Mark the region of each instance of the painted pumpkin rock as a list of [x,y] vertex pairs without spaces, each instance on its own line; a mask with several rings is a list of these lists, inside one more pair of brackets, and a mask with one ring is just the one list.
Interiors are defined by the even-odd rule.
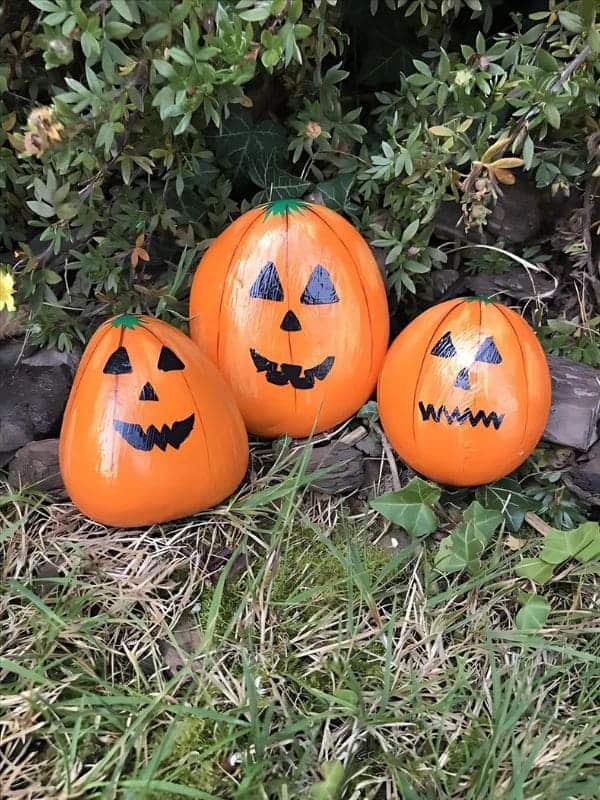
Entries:
[[298,200],[281,200],[245,213],[215,240],[201,261],[194,279],[190,303],[191,337],[203,347],[228,381],[250,432],[271,437],[286,433],[299,438],[328,428],[348,418],[368,399],[375,386],[388,342],[389,329],[387,298],[379,269],[365,241],[349,223],[330,209]]
[[243,422],[229,389],[213,365],[187,336],[168,324],[146,316],[122,315],[104,323],[92,337],[81,361],[67,405],[60,438],[60,469],[69,495],[83,513],[104,524],[127,527],[162,522],[204,510],[229,496],[241,482],[248,464],[248,444]]
[[551,390],[550,375],[544,353],[532,329],[518,314],[504,306],[485,300],[467,298],[451,300],[428,309],[404,329],[393,343],[385,360],[378,386],[378,405],[383,426],[391,443],[403,460],[415,470],[436,481],[457,486],[477,485],[499,479],[519,466],[533,450],[543,433],[550,410]]

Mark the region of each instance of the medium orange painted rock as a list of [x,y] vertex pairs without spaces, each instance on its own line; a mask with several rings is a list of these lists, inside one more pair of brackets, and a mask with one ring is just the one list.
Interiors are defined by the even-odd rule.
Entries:
[[388,342],[389,324],[386,294],[379,270],[366,242],[346,220],[327,208],[297,200],[281,200],[245,213],[218,237],[201,260],[194,279],[190,301],[191,337],[203,348],[228,381],[250,432],[271,437],[285,434],[301,437],[332,427],[354,414],[373,392]]
[[386,357],[378,384],[378,402],[381,420],[387,436],[400,457],[416,471],[438,482],[460,486],[478,485],[499,479],[518,467],[534,449],[544,430],[550,410],[551,394],[550,374],[543,350],[531,327],[516,313],[503,305],[475,298],[451,300],[428,309],[405,328],[395,340]]
[[69,496],[84,514],[104,524],[129,527],[163,522],[204,510],[229,496],[242,480],[248,464],[248,443],[243,421],[226,384],[213,365],[187,336],[168,324],[147,316],[124,315],[105,322],[90,340],[79,367],[64,416],[59,448],[60,468]]

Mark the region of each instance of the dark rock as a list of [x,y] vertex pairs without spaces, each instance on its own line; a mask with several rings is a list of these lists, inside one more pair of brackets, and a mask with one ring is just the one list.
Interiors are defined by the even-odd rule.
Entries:
[[600,442],[597,442],[583,458],[579,460],[577,466],[571,469],[569,475],[569,488],[591,504],[600,506]]
[[562,357],[549,356],[548,360],[552,378],[552,405],[549,419],[543,437],[547,441],[580,450],[587,451],[598,439],[598,427],[600,420],[600,370]]
[[10,340],[0,345],[0,466],[5,465],[14,452],[30,442],[57,434],[78,360],[78,354],[66,354],[54,349],[37,350],[23,345],[21,340]]
[[45,439],[31,442],[18,450],[9,465],[8,478],[10,485],[17,489],[26,486],[33,486],[44,491],[65,490],[59,470],[58,455],[58,439]]
[[527,271],[521,268],[517,268],[498,274],[479,273],[474,275],[461,275],[456,282],[447,289],[443,296],[444,300],[469,294],[491,298],[502,303],[503,297],[519,301],[552,296],[556,288],[554,280],[548,275],[542,272]]
[[502,194],[498,199],[484,229],[471,228],[468,232],[461,220],[462,211],[459,205],[453,201],[446,201],[441,204],[434,221],[434,232],[437,237],[444,240],[458,240],[477,243],[489,243],[497,238],[511,244],[520,244],[533,238],[540,233],[543,217],[541,208],[544,197],[543,193],[527,180],[519,177],[515,185],[502,187]]
[[541,232],[542,220],[541,206],[543,193],[531,182],[517,175],[517,182],[512,186],[502,186],[503,194],[499,197],[487,224],[487,229],[494,237],[499,238],[509,243],[519,244],[531,239]]
[[312,472],[323,469],[328,469],[327,473],[317,478],[311,483],[312,487],[327,494],[349,493],[363,487],[365,483],[365,456],[356,448],[338,441],[334,441],[324,446],[316,447],[312,451],[307,467],[307,472]]

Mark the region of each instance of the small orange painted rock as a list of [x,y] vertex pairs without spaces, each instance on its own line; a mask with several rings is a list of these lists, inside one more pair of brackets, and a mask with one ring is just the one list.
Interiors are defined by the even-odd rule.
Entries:
[[69,496],[84,514],[104,524],[129,527],[163,522],[204,510],[229,496],[242,480],[248,464],[248,443],[243,421],[226,384],[213,365],[187,336],[168,324],[147,316],[124,315],[105,322],[90,340],[79,367],[64,416],[59,449],[60,468]]
[[428,309],[405,328],[395,340],[385,359],[378,387],[378,402],[381,420],[387,436],[400,457],[416,471],[438,482],[459,486],[479,485],[501,478],[519,466],[535,448],[544,430],[550,410],[551,394],[550,374],[543,350],[531,327],[516,313],[503,305],[475,298],[451,300]]
[[216,239],[203,258],[194,277],[190,303],[191,337],[204,349],[228,381],[250,432],[272,437],[286,433],[299,438],[332,427],[354,414],[373,392],[388,343],[389,323],[386,294],[380,272],[366,242],[346,220],[327,208],[297,200],[281,200],[250,211],[240,217]]

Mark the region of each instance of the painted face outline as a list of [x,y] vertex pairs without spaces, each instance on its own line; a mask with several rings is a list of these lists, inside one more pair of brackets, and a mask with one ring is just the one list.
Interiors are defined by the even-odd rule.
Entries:
[[[163,424],[160,429],[152,424],[145,429],[138,423],[129,422],[114,418],[113,423],[114,429],[130,446],[139,451],[148,452],[157,447],[164,452],[169,445],[176,450],[185,442],[193,430],[195,421],[195,414],[193,413],[183,419],[174,421],[171,425]],[[121,344],[109,357],[103,370],[104,374],[114,375],[131,374],[133,369],[129,355],[125,346]],[[180,371],[185,369],[185,364],[167,345],[162,345],[157,364],[157,368],[163,372]],[[159,402],[159,398],[151,382],[146,380],[137,398],[141,401]]]
[[[335,356],[329,355],[317,364],[311,367],[290,363],[273,361],[253,348],[249,348],[249,353],[257,373],[264,372],[267,382],[276,386],[284,386],[291,385],[294,389],[305,390],[314,388],[316,381],[323,381],[330,372],[335,361]],[[300,302],[306,305],[323,305],[337,303],[339,299],[329,272],[322,265],[317,264],[312,271],[300,298]],[[269,261],[262,268],[250,289],[250,298],[266,301],[283,302],[285,298],[284,292],[275,263]],[[285,313],[280,325],[281,330],[291,333],[301,331],[303,325],[290,307]]]
[[[463,409],[456,406],[451,410],[443,403],[437,406],[419,400],[418,405],[422,420],[426,422],[430,421],[439,424],[445,421],[449,426],[455,423],[462,426],[466,421],[474,428],[481,424],[486,428],[499,429],[506,415],[500,414],[495,410],[485,411],[481,409],[475,412],[468,406]],[[459,368],[453,387],[467,391],[471,390],[470,376],[469,372],[475,363],[484,363],[495,365],[502,363],[502,357],[493,340],[493,336],[487,336],[479,346],[471,364],[467,367]],[[459,355],[452,339],[451,331],[446,331],[438,340],[431,350],[429,354],[439,358],[451,359]]]

